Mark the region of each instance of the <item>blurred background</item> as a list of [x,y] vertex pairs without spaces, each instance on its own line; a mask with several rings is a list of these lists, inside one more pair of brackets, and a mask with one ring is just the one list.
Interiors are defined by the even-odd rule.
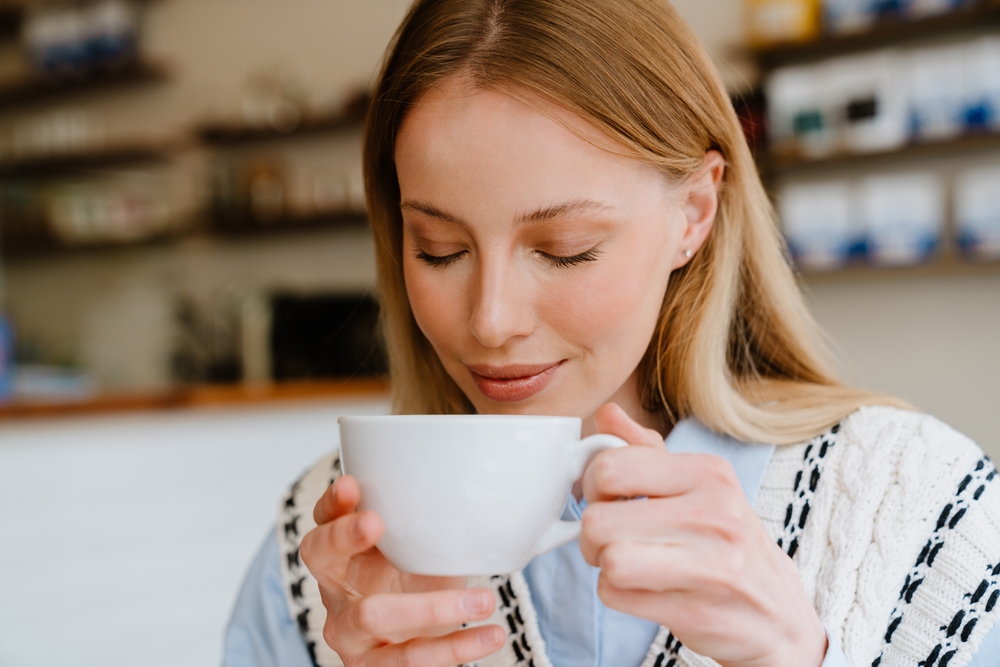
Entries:
[[[218,664],[222,630],[244,571],[272,522],[282,492],[298,473],[330,448],[339,414],[387,412],[384,356],[378,335],[373,248],[365,217],[360,168],[360,122],[381,53],[408,6],[407,0],[7,0],[0,3],[0,667]],[[992,0],[676,0],[675,5],[711,52],[738,109],[766,186],[773,197],[809,304],[839,356],[843,377],[854,383],[900,396],[972,436],[994,457],[1000,452],[1000,4]]]

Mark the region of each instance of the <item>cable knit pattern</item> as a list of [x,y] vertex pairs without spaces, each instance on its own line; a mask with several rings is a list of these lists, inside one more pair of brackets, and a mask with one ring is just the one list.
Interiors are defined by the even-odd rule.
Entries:
[[[993,466],[974,443],[930,416],[890,408],[870,407],[856,411],[835,428],[801,445],[777,448],[762,479],[754,508],[768,533],[796,563],[803,585],[821,620],[855,667],[965,667],[1000,616],[1000,482]],[[334,667],[341,663],[322,641],[324,616],[317,585],[298,559],[298,542],[312,524],[312,506],[339,471],[339,457],[331,454],[294,485],[284,503],[278,529],[282,545],[282,565],[289,607],[319,667]],[[522,573],[474,579],[469,585],[492,588],[498,603],[493,616],[483,623],[497,623],[508,630],[506,648],[477,663],[475,667],[551,667]],[[661,628],[641,667],[712,667],[718,663],[690,651],[666,628]]]
[[322,459],[292,486],[282,502],[277,528],[281,555],[280,561],[286,599],[291,618],[295,619],[313,663],[319,667],[343,667],[343,663],[322,637],[326,616],[326,610],[322,603],[318,583],[302,562],[299,553],[301,538],[316,526],[313,516],[313,508],[323,493],[341,472],[339,450]]

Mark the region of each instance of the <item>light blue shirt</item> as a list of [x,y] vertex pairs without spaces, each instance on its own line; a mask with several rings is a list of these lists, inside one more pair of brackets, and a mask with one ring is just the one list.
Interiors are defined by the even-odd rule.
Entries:
[[[600,602],[596,590],[598,571],[584,561],[575,541],[533,559],[524,571],[550,660],[555,667],[638,667],[645,658],[658,630],[656,623],[609,609]],[[251,566],[236,602],[225,636],[223,667],[313,667],[304,642],[289,612],[283,590],[276,531],[271,531]],[[755,501],[763,475],[775,446],[747,444],[713,433],[690,419],[678,423],[665,442],[672,453],[706,453],[720,456],[732,464],[743,490],[752,505]],[[999,624],[989,632],[968,667],[988,667],[1000,663],[1000,628]],[[823,667],[850,667],[835,639],[831,637]],[[583,507],[570,496],[564,511],[564,518],[578,518]]]

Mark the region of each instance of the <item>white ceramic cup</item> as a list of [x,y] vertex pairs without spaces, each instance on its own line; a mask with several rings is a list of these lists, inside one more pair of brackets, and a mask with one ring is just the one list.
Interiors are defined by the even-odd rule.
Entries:
[[627,446],[625,440],[603,433],[580,440],[581,419],[568,417],[476,415],[423,415],[340,417],[342,470],[356,479],[361,490],[360,510],[375,510],[387,527],[377,547],[397,569],[416,574],[444,576],[474,576],[512,573],[523,568],[532,558],[579,536],[580,521],[563,521],[559,518],[571,485],[580,478],[591,458],[604,449]]

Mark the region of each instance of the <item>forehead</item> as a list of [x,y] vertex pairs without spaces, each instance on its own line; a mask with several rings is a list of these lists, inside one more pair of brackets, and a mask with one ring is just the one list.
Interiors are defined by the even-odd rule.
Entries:
[[446,79],[426,93],[409,113],[398,132],[395,155],[402,196],[451,197],[468,192],[490,193],[494,204],[517,206],[528,204],[550,204],[554,198],[577,197],[626,197],[638,186],[648,187],[652,180],[662,180],[658,169],[623,155],[624,149],[577,115],[537,95],[527,93],[514,95],[502,90],[477,88],[465,79],[456,76]]

